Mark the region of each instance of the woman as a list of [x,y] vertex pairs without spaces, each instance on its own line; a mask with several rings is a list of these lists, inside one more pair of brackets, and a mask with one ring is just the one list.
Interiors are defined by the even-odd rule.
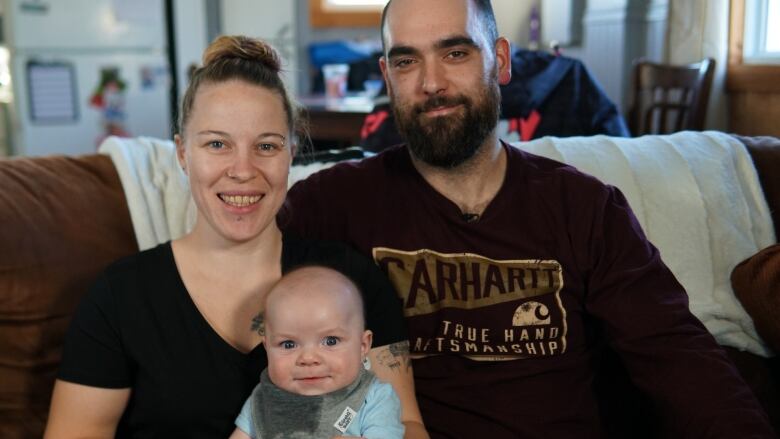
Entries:
[[369,354],[376,375],[392,383],[403,403],[403,421],[415,431],[422,423],[414,397],[410,370],[379,359],[406,342],[400,309],[392,287],[373,264],[337,244],[316,244],[282,236],[274,218],[284,202],[298,116],[282,82],[278,54],[263,42],[243,37],[220,37],[205,50],[203,67],[195,71],[183,101],[176,143],[178,159],[188,177],[199,215],[192,232],[182,238],[117,262],[104,272],[79,307],[67,337],[60,373],[54,389],[46,437],[127,437],[169,435],[185,437],[227,437],[233,429],[233,421],[267,363],[259,332],[250,330],[262,297],[286,270],[300,264],[323,263],[345,270],[365,291],[369,327],[374,331],[377,347]]

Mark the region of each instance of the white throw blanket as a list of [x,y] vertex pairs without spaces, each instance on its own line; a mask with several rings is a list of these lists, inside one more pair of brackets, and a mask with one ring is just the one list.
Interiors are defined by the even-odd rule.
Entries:
[[734,295],[730,282],[731,271],[740,262],[775,241],[771,217],[752,161],[744,145],[731,136],[717,132],[682,132],[666,136],[647,136],[632,139],[601,136],[568,138],[544,138],[529,142],[512,144],[523,150],[569,164],[619,188],[625,195],[649,239],[660,251],[663,259],[688,292],[691,311],[698,317],[721,344],[768,357],[770,352],[756,332],[752,321]]
[[[730,285],[730,273],[735,265],[775,241],[769,210],[760,187],[755,169],[744,145],[732,137],[718,132],[684,132],[666,136],[651,136],[629,139],[602,136],[567,138],[545,138],[513,145],[529,152],[567,163],[621,189],[626,196],[649,239],[658,247],[665,262],[689,293],[691,309],[721,344],[767,356],[771,353],[756,333],[752,321],[734,295]],[[176,160],[174,142],[148,138],[123,139],[110,137],[100,147],[100,152],[110,154],[116,166],[125,191],[139,247],[145,249],[181,236],[192,228],[196,213],[186,179]],[[292,167],[289,185],[333,163]]]
[[175,144],[171,141],[145,137],[131,138],[122,138],[110,136],[98,147],[98,152],[110,155],[119,175],[125,194],[139,249],[144,250],[179,237],[191,230],[195,220],[197,210],[190,194],[188,180],[178,163],[175,151]]

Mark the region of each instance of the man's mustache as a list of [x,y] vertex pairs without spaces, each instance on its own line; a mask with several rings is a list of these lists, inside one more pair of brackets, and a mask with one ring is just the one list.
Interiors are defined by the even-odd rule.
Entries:
[[415,105],[414,109],[415,113],[419,114],[425,112],[441,107],[449,107],[459,105],[469,106],[471,102],[469,98],[463,95],[459,95],[457,96],[435,96],[418,105]]

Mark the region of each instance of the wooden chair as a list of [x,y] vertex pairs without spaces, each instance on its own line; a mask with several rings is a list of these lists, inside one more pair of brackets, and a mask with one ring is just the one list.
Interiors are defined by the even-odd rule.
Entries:
[[698,63],[683,66],[663,65],[641,59],[636,61],[633,68],[633,100],[629,114],[629,128],[633,136],[648,134],[665,134],[683,130],[694,130],[699,131],[703,129],[715,66],[715,59],[707,58]]

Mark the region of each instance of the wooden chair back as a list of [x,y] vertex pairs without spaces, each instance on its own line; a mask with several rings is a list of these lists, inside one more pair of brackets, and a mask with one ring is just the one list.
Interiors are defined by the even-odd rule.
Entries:
[[660,64],[641,59],[636,61],[633,68],[633,100],[629,114],[629,128],[633,136],[648,134],[665,134],[685,130],[703,131],[709,97],[715,66],[715,59],[707,58],[698,63],[680,66]]

